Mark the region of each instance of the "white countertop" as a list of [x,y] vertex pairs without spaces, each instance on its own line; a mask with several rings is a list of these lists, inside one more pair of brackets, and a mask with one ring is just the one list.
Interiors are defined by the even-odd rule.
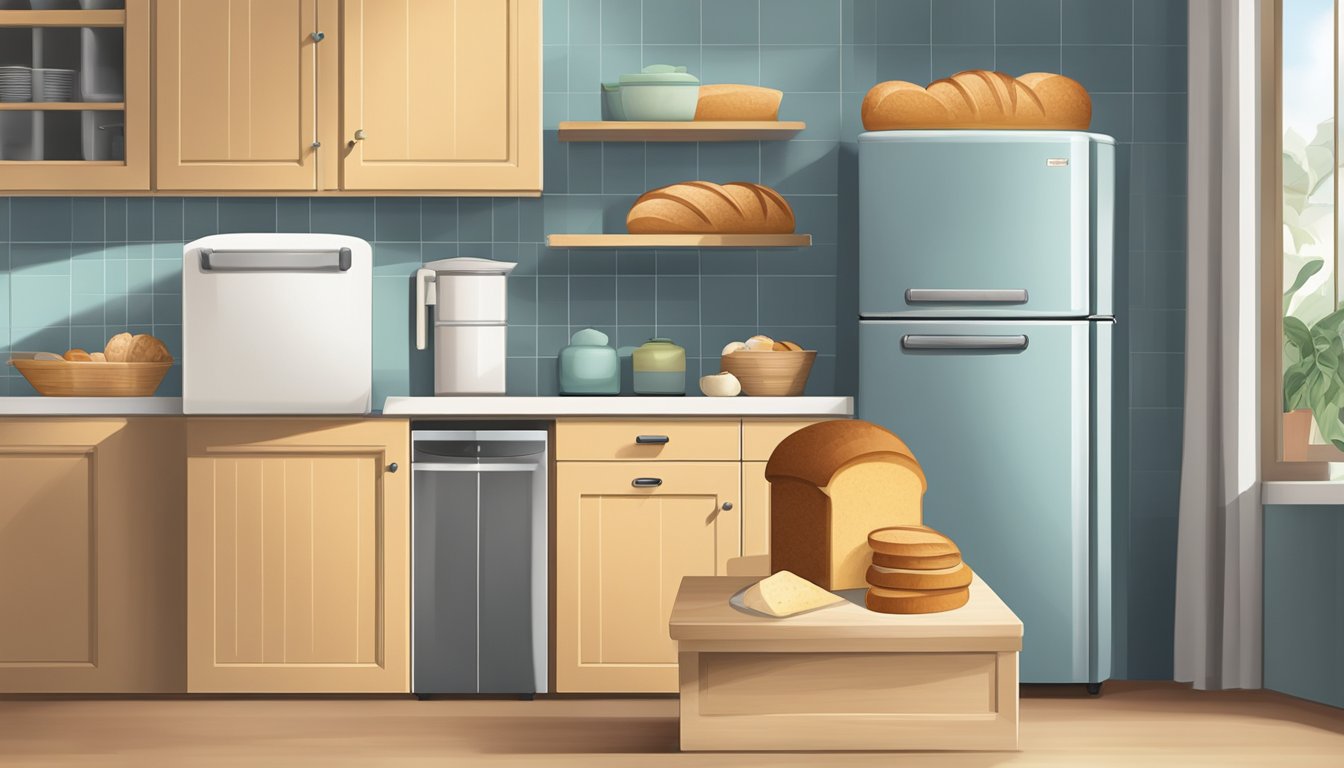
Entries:
[[853,397],[740,397],[724,398],[691,396],[682,397],[602,396],[540,397],[486,396],[482,397],[389,397],[382,410],[385,415],[460,417],[484,417],[627,416],[650,417],[674,416],[853,416]]
[[182,415],[182,399],[173,397],[70,397],[18,396],[14,397],[0,397],[0,415],[107,416]]
[[1264,505],[1335,505],[1344,506],[1344,481],[1336,480],[1324,481],[1267,481],[1262,483],[1261,499]]

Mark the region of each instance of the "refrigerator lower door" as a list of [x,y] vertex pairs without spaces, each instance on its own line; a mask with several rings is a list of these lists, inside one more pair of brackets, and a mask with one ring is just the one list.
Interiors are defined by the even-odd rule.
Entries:
[[927,476],[928,489],[924,499],[924,521],[957,541],[966,562],[1004,599],[1024,623],[1024,647],[1019,661],[1023,683],[1099,682],[1109,676],[1110,641],[1109,562],[1110,323],[1086,321],[864,321],[860,325],[861,367],[857,416],[892,430],[911,447]]

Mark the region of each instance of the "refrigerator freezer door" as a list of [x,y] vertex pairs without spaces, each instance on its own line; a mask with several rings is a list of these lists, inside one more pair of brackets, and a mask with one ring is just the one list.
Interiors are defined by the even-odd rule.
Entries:
[[924,522],[954,538],[968,564],[990,584],[1025,623],[1024,645],[1020,660],[1022,682],[1097,682],[1109,675],[1109,600],[1097,600],[1098,592],[1109,589],[1109,558],[1093,558],[1094,533],[1099,548],[1109,547],[1109,479],[1105,443],[1109,438],[1109,363],[1099,365],[1096,358],[1109,359],[1110,323],[1047,320],[1041,321],[861,321],[860,328],[861,371],[857,404],[859,417],[891,429],[911,447],[928,477],[928,489],[924,501]]
[[1110,314],[1111,200],[1114,146],[1106,136],[1073,132],[892,131],[863,134],[860,139],[860,316],[867,318],[900,317],[1083,317]]

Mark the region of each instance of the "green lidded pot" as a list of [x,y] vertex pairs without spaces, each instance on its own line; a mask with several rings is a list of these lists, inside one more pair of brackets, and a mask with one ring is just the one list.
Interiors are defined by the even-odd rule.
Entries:
[[634,350],[632,355],[633,361],[633,386],[636,394],[647,395],[685,395],[686,349],[665,338],[654,338]]
[[573,334],[570,344],[560,351],[558,364],[560,393],[564,395],[618,395],[620,391],[620,365],[616,350],[607,345],[609,339],[606,335],[594,329],[584,329]]
[[699,101],[699,79],[686,71],[686,67],[656,64],[644,67],[640,72],[621,75],[618,83],[604,83],[602,87],[610,116],[616,120],[641,121],[692,121]]

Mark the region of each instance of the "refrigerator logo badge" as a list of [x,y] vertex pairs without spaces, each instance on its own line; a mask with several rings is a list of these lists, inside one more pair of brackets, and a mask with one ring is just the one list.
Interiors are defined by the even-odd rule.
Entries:
[[1046,167],[1067,167],[1069,164],[1069,158],[1048,158],[1046,162]]

